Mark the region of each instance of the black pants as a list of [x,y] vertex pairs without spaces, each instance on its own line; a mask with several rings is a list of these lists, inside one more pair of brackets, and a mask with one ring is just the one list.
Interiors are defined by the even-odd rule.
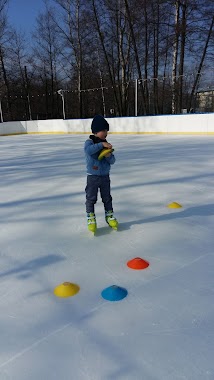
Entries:
[[100,189],[100,193],[102,201],[104,204],[105,211],[108,211],[113,210],[111,193],[110,184],[110,180],[109,175],[105,176],[88,175],[87,178],[87,184],[85,189],[86,195],[86,212],[89,213],[94,213],[94,205],[96,204],[97,200],[98,193],[98,189]]

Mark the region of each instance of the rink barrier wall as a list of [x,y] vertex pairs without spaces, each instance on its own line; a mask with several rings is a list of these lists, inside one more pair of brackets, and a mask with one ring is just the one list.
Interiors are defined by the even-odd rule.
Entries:
[[[128,117],[106,118],[110,126],[110,133],[115,134],[167,134],[184,135],[188,134],[193,135],[214,135],[214,113],[208,113],[204,114],[166,115],[150,116]],[[71,119],[67,120],[59,119],[55,119],[51,120],[19,121],[0,123],[0,135],[33,134],[91,134],[91,123],[92,119]]]

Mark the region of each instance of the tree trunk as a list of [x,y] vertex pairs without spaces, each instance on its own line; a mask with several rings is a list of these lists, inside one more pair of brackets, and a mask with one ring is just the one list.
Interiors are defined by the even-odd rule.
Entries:
[[132,22],[130,10],[128,2],[128,0],[124,0],[126,8],[127,16],[131,34],[133,45],[135,56],[135,57],[137,68],[139,83],[143,101],[143,112],[145,116],[147,110],[146,107],[146,101],[144,89],[142,76],[141,69],[138,52],[135,36],[133,27]]
[[159,63],[159,27],[160,27],[159,0],[157,3],[157,10],[155,10],[153,6],[153,17],[155,21],[154,20],[153,37],[153,41],[154,46],[153,47],[153,77],[154,75],[153,83],[153,109],[151,109],[151,104],[150,107],[150,113],[152,110],[152,113],[157,114],[159,113],[159,93],[158,89],[159,89],[158,83]]
[[148,66],[149,50],[148,31],[148,24],[147,5],[147,0],[144,0],[144,15],[145,33],[145,46],[144,65],[144,80],[145,78],[144,84],[145,102],[145,106],[146,114],[150,112],[150,97],[148,85]]
[[173,47],[173,54],[172,73],[172,114],[175,114],[177,111],[177,64],[178,56],[179,36],[179,18],[180,4],[179,6],[180,1],[178,0],[177,0],[175,4],[175,31]]
[[0,58],[1,64],[3,75],[4,82],[7,92],[7,100],[8,116],[9,120],[13,120],[12,110],[11,97],[10,92],[10,88],[9,81],[7,77],[7,73],[5,67],[3,53],[2,49],[0,47]]
[[97,10],[95,3],[95,0],[92,0],[93,10],[95,18],[96,26],[99,37],[103,51],[108,69],[109,74],[111,83],[112,84],[115,101],[120,114],[120,116],[122,111],[121,108],[120,103],[118,98],[116,85],[115,80],[115,78],[112,72],[110,63],[109,61],[107,52],[105,47],[103,35],[101,31],[100,25],[98,17]]
[[208,46],[212,33],[212,31],[214,23],[214,16],[213,16],[208,34],[206,42],[204,48],[200,63],[198,69],[195,80],[193,84],[193,85],[190,97],[188,111],[192,108],[195,91],[199,82],[200,78],[201,72],[206,54]]
[[82,46],[80,32],[80,13],[79,15],[80,4],[79,0],[78,0],[76,6],[76,16],[77,34],[77,41],[78,49],[77,54],[78,60],[77,64],[78,68],[78,86],[79,110],[79,115],[81,119],[83,116],[83,108],[82,89]]
[[30,120],[32,120],[31,106],[30,102],[29,89],[29,84],[27,72],[27,68],[28,67],[24,66],[25,79],[25,83],[26,95],[28,108],[27,109],[27,113],[28,117],[26,117]]
[[187,5],[185,0],[183,4],[181,4],[182,9],[182,13],[181,32],[181,41],[180,54],[179,73],[179,77],[178,84],[179,82],[178,95],[178,112],[181,113],[183,106],[183,86],[184,66],[185,47],[186,37],[186,13]]

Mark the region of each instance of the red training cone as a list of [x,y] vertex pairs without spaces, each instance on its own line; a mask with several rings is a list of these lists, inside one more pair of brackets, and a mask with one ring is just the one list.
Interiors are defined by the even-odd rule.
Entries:
[[147,268],[149,266],[149,262],[148,262],[145,260],[139,257],[137,257],[127,262],[127,266],[132,269],[137,270],[141,270]]

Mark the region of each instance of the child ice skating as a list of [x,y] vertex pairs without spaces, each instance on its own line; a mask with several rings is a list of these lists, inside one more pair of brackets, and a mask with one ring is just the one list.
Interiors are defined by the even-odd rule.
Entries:
[[107,142],[106,138],[109,130],[109,125],[105,118],[100,115],[96,115],[93,119],[91,126],[92,133],[86,141],[84,147],[86,160],[87,176],[87,182],[85,190],[86,194],[86,208],[88,228],[92,233],[95,233],[97,228],[95,212],[95,205],[97,201],[98,189],[99,189],[105,212],[105,219],[108,225],[113,229],[117,229],[118,226],[118,222],[114,216],[113,209],[109,174],[111,166],[115,163],[115,157],[113,153],[113,149],[111,144]]

